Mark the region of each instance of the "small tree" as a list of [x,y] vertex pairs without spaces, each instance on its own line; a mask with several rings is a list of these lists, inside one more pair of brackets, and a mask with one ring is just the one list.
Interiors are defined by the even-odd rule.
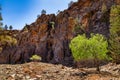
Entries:
[[1,13],[0,14],[0,21],[4,20],[3,19]]
[[39,16],[41,15],[37,15],[37,18],[41,17]]
[[0,4],[0,30],[3,30],[2,25],[3,27],[3,23],[1,22],[3,19],[1,13],[1,11],[2,9]]
[[23,29],[23,31],[28,32],[28,26],[30,25],[26,24],[25,25]]
[[46,14],[46,10],[43,9],[41,12],[41,14]]
[[9,28],[11,31],[13,29],[12,25],[10,25]]
[[107,59],[107,55],[106,54],[108,50],[107,49],[108,45],[107,42],[103,36],[99,34],[95,34],[97,35],[91,35],[91,39],[90,37],[89,39],[84,36],[86,35],[80,35],[82,36],[78,35],[77,37],[73,38],[69,46],[70,46],[70,48],[72,52],[72,54],[76,62],[77,61],[89,59],[93,59],[94,61],[94,63],[97,69],[97,71],[100,71],[99,66],[99,62],[97,61]]
[[104,37],[102,35],[98,34],[94,35],[91,35],[91,37],[88,41],[89,46],[89,50],[88,48],[90,55],[91,53],[94,60],[95,66],[96,64],[97,71],[100,71],[99,64],[99,60],[107,60],[108,58],[106,53],[108,52],[107,47],[108,49],[108,44]]
[[6,31],[8,28],[8,26],[6,24],[4,28]]
[[0,30],[3,30],[3,28],[2,25],[3,25],[0,21]]
[[70,1],[69,5],[68,3],[68,7],[71,7],[74,2],[73,1]]
[[59,14],[60,12],[60,10],[58,10],[56,14]]
[[113,7],[112,5],[110,16],[110,23],[111,27],[110,31],[111,35],[110,33],[109,45],[109,49],[108,47],[110,54],[109,54],[113,60],[113,62],[118,63],[120,63],[120,5],[114,5]]

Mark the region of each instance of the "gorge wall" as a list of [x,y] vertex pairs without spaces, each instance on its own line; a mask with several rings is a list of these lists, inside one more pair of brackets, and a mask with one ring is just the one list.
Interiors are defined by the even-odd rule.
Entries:
[[10,64],[20,63],[29,62],[30,57],[35,54],[39,55],[42,57],[42,61],[47,62],[53,63],[57,63],[66,64],[64,65],[72,64],[73,60],[70,49],[69,48],[69,44],[72,38],[76,36],[77,34],[81,34],[85,33],[89,38],[90,33],[99,33],[105,35],[107,38],[109,35],[109,28],[110,22],[109,24],[110,10],[111,6],[116,2],[119,3],[119,0],[79,0],[79,1],[74,3],[66,10],[60,12],[60,13],[56,15],[52,14],[48,15],[42,14],[35,22],[30,25],[28,25],[19,33],[17,38],[18,40],[18,44],[15,46],[9,46],[4,48],[0,54],[0,63],[12,63]]

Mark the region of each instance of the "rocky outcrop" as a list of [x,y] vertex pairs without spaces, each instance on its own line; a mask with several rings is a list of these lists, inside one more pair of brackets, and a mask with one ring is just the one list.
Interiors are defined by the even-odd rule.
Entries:
[[[68,43],[69,43],[72,38],[73,38],[73,33],[75,32],[73,32],[75,24],[75,22],[73,18],[71,17],[63,17],[65,16],[62,16],[66,14],[61,14],[56,17],[54,14],[49,15],[45,15],[43,14],[42,16],[38,18],[36,22],[32,24],[27,26],[27,29],[29,30],[25,31],[21,32],[21,33],[18,39],[19,43],[19,46],[21,46],[29,44],[34,45],[36,46],[35,53],[36,54],[37,54],[41,56],[43,61],[51,62],[54,63],[58,62],[63,63],[65,58],[65,56],[69,57],[71,56]],[[55,27],[53,28],[51,24],[49,23],[53,22],[56,24],[52,25]]]
[[[1,61],[0,59],[0,63],[22,63],[28,61],[29,61],[30,56],[31,56],[34,54],[40,55],[42,57],[42,61],[54,63],[71,64],[73,59],[72,58],[71,52],[69,48],[69,44],[71,39],[78,34],[80,34],[85,33],[89,38],[90,33],[99,33],[105,35],[107,38],[109,35],[109,19],[110,9],[112,5],[113,5],[115,1],[113,0],[79,0],[79,1],[71,5],[68,9],[63,11],[56,15],[53,14],[47,15],[44,14],[39,17],[35,22],[30,25],[27,25],[20,33],[18,37],[18,43],[17,47],[14,48],[4,49],[0,54],[0,58],[2,58],[5,60]],[[10,56],[5,56],[5,55],[9,55]],[[12,58],[11,56],[12,54]]]

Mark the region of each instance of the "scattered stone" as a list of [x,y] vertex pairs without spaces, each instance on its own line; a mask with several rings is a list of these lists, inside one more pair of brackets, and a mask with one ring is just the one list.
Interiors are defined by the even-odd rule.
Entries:
[[75,68],[73,69],[72,67],[68,67],[60,65],[56,65],[50,64],[39,62],[31,62],[29,63],[22,64],[10,65],[5,64],[7,65],[5,65],[1,64],[0,67],[0,79],[5,80],[111,80],[109,79],[114,80],[120,80],[120,74],[119,72],[120,68],[120,64],[116,65],[116,64],[109,65],[112,63],[102,66],[101,67],[101,73],[96,73],[95,68]]

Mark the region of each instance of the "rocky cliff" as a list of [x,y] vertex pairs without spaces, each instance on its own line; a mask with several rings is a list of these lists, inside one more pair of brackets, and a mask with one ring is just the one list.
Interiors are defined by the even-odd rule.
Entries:
[[107,38],[109,35],[109,24],[110,26],[109,19],[110,9],[113,4],[115,4],[115,2],[119,3],[119,0],[79,0],[79,1],[74,3],[66,10],[62,11],[58,14],[57,15],[53,14],[47,15],[44,14],[39,17],[35,22],[30,25],[28,25],[19,33],[18,38],[18,45],[15,46],[5,47],[1,53],[0,54],[0,63],[21,63],[28,62],[30,57],[35,54],[39,55],[42,57],[42,61],[54,63],[71,64],[73,59],[72,58],[71,52],[69,48],[69,44],[71,39],[78,34],[82,34],[85,33],[89,38],[90,33],[99,33],[105,35]]

